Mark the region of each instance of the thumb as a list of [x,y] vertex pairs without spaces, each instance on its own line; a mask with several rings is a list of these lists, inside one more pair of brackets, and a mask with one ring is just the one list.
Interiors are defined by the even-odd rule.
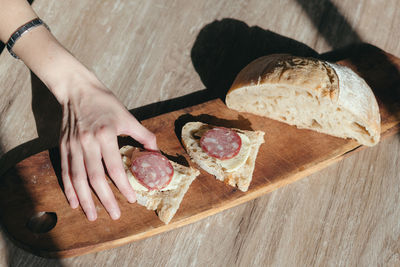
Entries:
[[153,150],[155,151],[159,150],[157,144],[155,135],[136,120],[136,118],[132,117],[131,118],[122,131],[121,130],[121,134],[128,135],[135,139],[137,141],[143,144],[144,148],[148,150]]

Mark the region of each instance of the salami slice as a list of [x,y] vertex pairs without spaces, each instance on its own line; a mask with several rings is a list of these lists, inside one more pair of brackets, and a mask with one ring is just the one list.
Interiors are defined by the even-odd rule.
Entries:
[[200,140],[200,145],[203,150],[209,155],[216,158],[223,160],[232,158],[238,154],[240,150],[242,144],[240,136],[233,130],[227,128],[221,127],[216,127],[211,129],[204,133]]
[[134,159],[131,166],[131,170],[138,182],[150,190],[160,190],[167,186],[170,182],[173,176],[174,172],[173,167],[167,158],[161,154],[156,152],[146,152],[144,153],[140,153],[140,155]]

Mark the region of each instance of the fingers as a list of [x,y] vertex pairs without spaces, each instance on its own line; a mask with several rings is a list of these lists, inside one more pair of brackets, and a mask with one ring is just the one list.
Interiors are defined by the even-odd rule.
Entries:
[[[122,194],[132,203],[136,201],[136,195],[127,178],[119,151],[117,140],[117,134],[124,134],[129,135],[144,145],[147,150],[158,150],[155,135],[139,123],[130,113],[128,117],[123,116],[111,127],[112,123],[106,124],[93,130],[76,132],[69,131],[67,135],[67,140],[64,139],[60,144],[60,149],[62,169],[62,177],[66,196],[72,208],[76,208],[80,204],[88,219],[92,221],[97,219],[97,212],[92,197],[90,185],[96,193],[99,199],[107,211],[110,215],[112,219],[118,219],[121,213],[116,200],[106,179],[102,159],[103,158],[106,167],[111,178]],[[120,129],[119,125],[123,125]]]
[[115,183],[119,190],[127,199],[130,203],[134,203],[136,200],[136,195],[129,182],[124,169],[118,146],[117,139],[115,134],[106,134],[108,135],[101,136],[99,140],[101,144],[101,152],[103,156],[104,162],[111,178]]
[[87,216],[88,220],[92,221],[96,220],[97,216],[96,210],[91,195],[91,191],[88,182],[84,162],[83,156],[80,144],[74,140],[69,140],[69,153],[70,171],[72,184],[78,197],[80,203],[82,208]]
[[119,219],[120,215],[121,215],[120,210],[111,189],[106,180],[104,170],[101,159],[102,159],[101,154],[100,144],[98,142],[99,139],[93,136],[89,135],[81,135],[81,140],[85,164],[88,177],[91,184],[99,199],[113,220]]
[[70,177],[68,156],[68,152],[67,150],[65,141],[62,141],[60,145],[61,166],[62,170],[62,179],[64,187],[64,191],[68,201],[70,205],[73,209],[77,208],[79,204],[79,202],[72,184]]
[[97,134],[84,133],[80,133],[78,138],[70,135],[69,140],[60,142],[60,150],[62,161],[63,182],[66,196],[72,208],[76,208],[80,203],[88,219],[92,221],[97,218],[97,214],[91,194],[89,183],[93,188],[102,204],[110,215],[112,219],[118,219],[121,214],[119,207],[110,187],[105,178],[105,174],[102,162],[102,156],[111,177],[122,194],[132,203],[136,201],[136,195],[128,181],[122,162],[118,147],[116,135],[110,128],[103,127],[95,133]]
[[119,134],[125,134],[130,136],[145,146],[143,147],[149,150],[159,150],[157,144],[156,140],[156,136],[150,131],[137,121],[134,117],[129,114],[130,118],[126,120],[126,128],[119,132]]
[[75,208],[80,204],[89,220],[94,220],[98,217],[92,197],[90,185],[105,208],[113,219],[118,219],[120,215],[120,209],[105,176],[105,172],[102,162],[103,158],[109,174],[122,194],[131,202],[136,202],[136,196],[127,178],[118,148],[117,135],[122,134],[129,135],[144,145],[147,150],[158,150],[155,135],[140,124],[110,92],[97,83],[93,84],[91,79],[89,84],[94,90],[85,90],[71,96],[63,107],[63,122],[62,129],[63,139],[60,145],[60,151],[62,162],[62,177],[66,196],[71,206]]

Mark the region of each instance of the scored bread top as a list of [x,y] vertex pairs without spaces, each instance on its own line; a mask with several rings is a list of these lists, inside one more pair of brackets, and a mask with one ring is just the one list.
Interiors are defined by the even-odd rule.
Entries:
[[292,56],[288,54],[274,54],[267,56],[261,57],[255,60],[245,67],[237,76],[228,93],[228,94],[239,88],[247,86],[255,86],[267,83],[287,85],[306,88],[314,95],[324,98],[328,98],[333,101],[337,101],[339,93],[339,83],[337,75],[331,66],[324,62],[313,58],[307,58]]
[[326,62],[311,58],[306,58],[282,54],[273,54],[256,59],[244,68],[237,76],[226,97],[226,103],[229,108],[242,112],[247,112],[272,118],[301,128],[305,128],[332,135],[345,138],[353,138],[362,144],[371,146],[379,142],[380,136],[380,119],[379,108],[375,97],[371,89],[365,81],[349,68],[336,64]]

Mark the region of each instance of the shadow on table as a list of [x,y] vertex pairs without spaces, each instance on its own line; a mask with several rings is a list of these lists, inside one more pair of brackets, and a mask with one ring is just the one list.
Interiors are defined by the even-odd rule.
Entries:
[[286,53],[298,56],[302,56],[317,57],[318,53],[306,45],[302,43],[256,26],[249,27],[247,24],[241,21],[227,18],[220,21],[215,21],[205,26],[198,35],[191,52],[191,56],[194,68],[198,73],[203,83],[209,91],[210,95],[216,96],[223,99],[239,71],[256,58],[270,54],[281,53]]
[[[4,218],[0,218],[2,222],[0,225],[0,234],[2,237],[5,244],[5,248],[6,252],[4,256],[4,260],[8,266],[29,266],[35,261],[37,265],[62,266],[59,260],[47,260],[34,255],[25,253],[23,250],[13,244],[13,242],[18,243],[19,241],[10,240],[11,236],[7,234],[7,230],[3,223],[5,219]],[[0,176],[1,176],[10,168],[18,162],[23,159],[38,152],[45,150],[54,145],[55,144],[48,140],[55,140],[51,137],[46,139],[44,136],[39,134],[39,138],[35,139],[15,148],[8,152],[0,158]],[[41,112],[37,109],[42,105],[42,109],[47,108],[51,109],[55,107],[54,101],[48,101],[52,96],[47,93],[43,94],[44,90],[48,91],[36,76],[32,75],[32,109],[34,112],[38,133],[40,129],[42,134],[46,127],[57,127],[53,120],[50,120],[46,123],[42,120],[47,118],[49,114],[55,114],[52,112]],[[26,226],[36,232],[42,231],[48,222],[46,216],[42,217],[29,218],[26,222]],[[25,198],[30,199],[30,196],[26,193],[25,189],[22,185],[18,190],[17,194],[22,194]],[[31,205],[31,210],[34,211],[34,202],[27,200],[24,205]],[[0,54],[6,46],[0,41]],[[4,181],[3,177],[1,177],[0,184],[3,184]],[[32,4],[34,0],[28,0],[28,4]],[[12,208],[16,208],[15,212],[18,212],[17,206]],[[6,204],[4,200],[0,205]],[[43,115],[42,119],[38,118]],[[14,178],[18,179],[18,175]],[[21,216],[25,216],[23,213]],[[1,152],[2,148],[0,147]]]
[[[57,145],[60,126],[61,110],[60,106],[54,97],[42,82],[31,72],[32,105],[32,109],[38,133],[38,137],[11,150],[1,157],[0,162],[1,168],[0,191],[6,189],[12,192],[12,197],[6,198],[11,192],[2,193],[0,197],[1,201],[0,205],[3,215],[6,211],[10,218],[0,218],[2,223],[2,232],[7,233],[12,230],[7,227],[20,229],[23,227],[39,238],[42,235],[47,235],[48,230],[55,226],[57,220],[54,214],[38,212],[32,199],[28,192],[27,183],[24,183],[20,178],[18,169],[11,167],[18,162],[27,157]],[[27,248],[21,239],[15,241],[12,236],[8,235],[5,239],[7,252],[7,261],[9,266],[31,265],[35,261],[35,265],[62,266],[58,259],[53,259],[49,260],[30,254],[26,254],[20,249],[11,244],[10,240],[14,242],[18,246],[35,253],[35,248]],[[56,157],[54,149],[50,149],[50,154],[51,158]],[[58,245],[50,239],[51,245],[55,247]],[[54,169],[59,171],[59,167],[54,165]],[[26,212],[17,212],[22,210]]]
[[[389,58],[390,56],[380,49],[374,46],[367,44],[355,44],[321,55],[322,59],[330,61],[339,61],[345,58],[350,62],[356,71],[368,84],[372,89],[378,101],[382,119],[387,119],[388,115],[400,122],[400,61],[397,61],[397,67]],[[388,113],[385,117],[384,113]]]
[[334,49],[342,48],[351,44],[363,43],[362,39],[347,20],[340,12],[338,8],[329,0],[310,1],[308,0],[296,0],[315,27],[318,31],[319,35],[323,36],[325,41]]
[[287,53],[300,56],[318,56],[318,53],[306,45],[297,41],[261,28],[257,26],[249,27],[246,23],[233,19],[227,18],[220,21],[215,21],[202,28],[195,41],[191,51],[191,57],[193,65],[200,77],[206,89],[174,99],[163,101],[132,109],[131,113],[141,120],[147,119],[162,114],[170,112],[219,98],[223,100],[227,91],[240,70],[253,60],[261,56],[276,53]]
[[399,65],[395,66],[384,52],[378,48],[368,44],[363,43],[362,37],[357,33],[335,5],[329,0],[314,1],[302,0],[296,0],[302,8],[319,32],[334,51],[320,55],[320,58],[326,60],[334,62],[344,59],[348,59],[373,90],[377,98],[380,105],[384,104],[386,111],[390,113],[397,121],[400,121],[400,80]]
[[[370,45],[360,44],[346,47],[336,51],[320,55],[305,44],[261,28],[257,26],[250,27],[244,22],[228,18],[208,24],[201,30],[196,39],[191,52],[192,62],[206,88],[197,92],[173,99],[159,102],[130,110],[133,115],[140,120],[148,119],[158,115],[170,112],[218,98],[223,99],[238,72],[249,63],[258,57],[275,53],[287,53],[300,56],[312,56],[334,61],[349,57],[359,72],[373,88],[378,86],[379,90],[374,92],[386,103],[390,103],[391,111],[396,112],[396,101],[398,101],[399,75],[397,68],[388,61],[385,54],[377,48]],[[6,153],[0,160],[0,166],[11,167],[19,161],[31,155],[57,145],[61,118],[61,108],[54,98],[43,84],[38,80],[36,76],[32,75],[32,107],[36,122],[39,138],[19,146]],[[346,32],[340,31],[341,27],[347,29],[349,27],[345,20],[338,18],[345,24],[337,26],[336,39],[340,41],[340,36]],[[13,247],[9,247],[8,257],[9,264],[17,262]],[[379,60],[379,69],[373,70],[380,74],[374,76],[369,72]],[[58,173],[60,169],[59,160],[55,159],[52,163]],[[325,24],[318,28],[323,35],[330,24]],[[368,54],[374,54],[374,58],[368,58]],[[341,17],[339,13],[332,13],[336,16]],[[304,6],[309,6],[303,1]],[[56,261],[51,263],[61,264]],[[58,245],[54,241],[54,246]]]
[[[233,19],[224,19],[220,21],[215,21],[205,26],[198,35],[192,49],[191,54],[193,65],[207,89],[173,99],[151,104],[131,110],[132,114],[140,120],[147,119],[162,114],[174,111],[217,98],[224,100],[226,94],[239,71],[253,60],[261,56],[277,53],[287,53],[300,56],[310,56],[333,62],[348,59],[356,70],[366,81],[373,90],[379,102],[384,103],[385,108],[399,120],[400,84],[399,66],[395,66],[381,49],[365,43],[359,43],[360,39],[354,32],[352,39],[357,42],[327,53],[319,54],[304,44],[256,26],[250,27],[243,22]],[[340,46],[331,38],[332,45]],[[346,27],[345,32],[352,32]],[[342,18],[339,22],[343,22]]]

